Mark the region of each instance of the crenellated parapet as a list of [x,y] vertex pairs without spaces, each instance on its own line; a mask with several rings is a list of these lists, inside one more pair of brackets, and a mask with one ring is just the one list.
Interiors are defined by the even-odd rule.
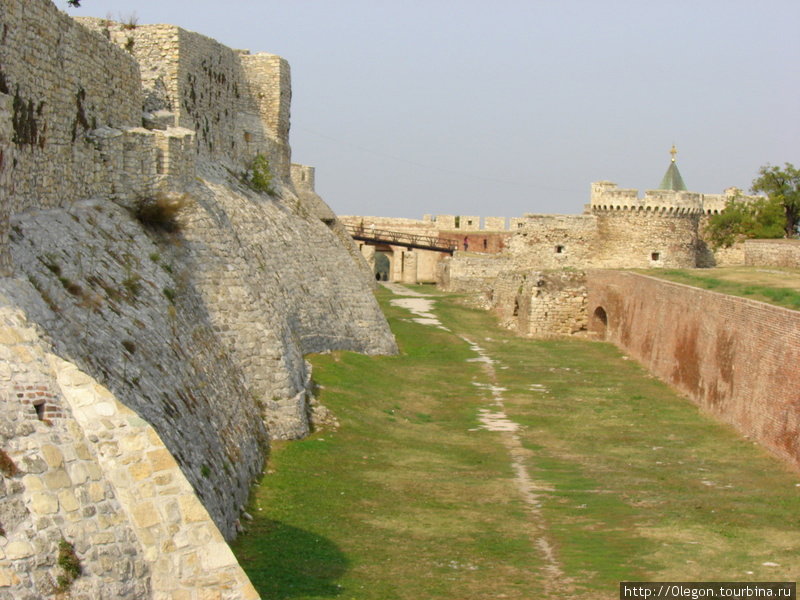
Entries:
[[597,213],[613,211],[635,211],[655,215],[660,214],[681,215],[700,214],[703,210],[703,194],[685,191],[663,190],[646,190],[644,198],[639,198],[637,189],[619,189],[615,183],[607,181],[592,183],[591,196],[591,211]]

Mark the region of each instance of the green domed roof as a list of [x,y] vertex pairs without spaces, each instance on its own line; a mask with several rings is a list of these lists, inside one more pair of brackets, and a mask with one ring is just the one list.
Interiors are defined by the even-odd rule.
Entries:
[[682,178],[675,162],[675,155],[677,151],[674,144],[671,151],[672,157],[671,162],[666,173],[665,174],[658,189],[678,191],[686,191],[687,188]]

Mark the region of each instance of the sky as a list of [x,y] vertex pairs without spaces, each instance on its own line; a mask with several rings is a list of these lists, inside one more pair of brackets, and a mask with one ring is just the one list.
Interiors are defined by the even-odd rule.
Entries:
[[748,191],[761,165],[800,164],[800,35],[800,3],[796,0],[358,0],[236,0],[82,0],[81,8],[68,8],[65,0],[54,1],[67,14],[126,19],[134,13],[140,24],[169,23],[207,35],[231,47],[280,55],[290,63],[293,89],[290,140],[293,162],[316,167],[316,192],[340,215],[422,218],[426,214],[519,217],[526,213],[578,214],[590,200],[590,183],[605,180],[640,191],[657,188],[669,165],[672,144],[679,150],[675,160],[690,191],[719,194],[732,185]]

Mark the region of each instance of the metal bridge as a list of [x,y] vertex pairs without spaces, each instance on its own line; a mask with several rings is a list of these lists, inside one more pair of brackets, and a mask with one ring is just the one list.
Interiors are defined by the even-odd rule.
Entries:
[[351,225],[345,225],[347,232],[356,240],[362,241],[373,244],[385,244],[447,253],[452,255],[458,248],[458,241],[454,240],[402,232],[375,229],[371,227],[367,228]]

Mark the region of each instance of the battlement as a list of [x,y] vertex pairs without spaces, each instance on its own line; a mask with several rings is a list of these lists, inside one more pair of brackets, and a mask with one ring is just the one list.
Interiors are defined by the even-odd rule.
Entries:
[[644,198],[639,198],[637,189],[621,189],[614,183],[608,181],[594,182],[591,188],[591,212],[620,211],[641,211],[654,214],[700,214],[703,210],[703,194],[693,192],[666,190],[646,190]]

